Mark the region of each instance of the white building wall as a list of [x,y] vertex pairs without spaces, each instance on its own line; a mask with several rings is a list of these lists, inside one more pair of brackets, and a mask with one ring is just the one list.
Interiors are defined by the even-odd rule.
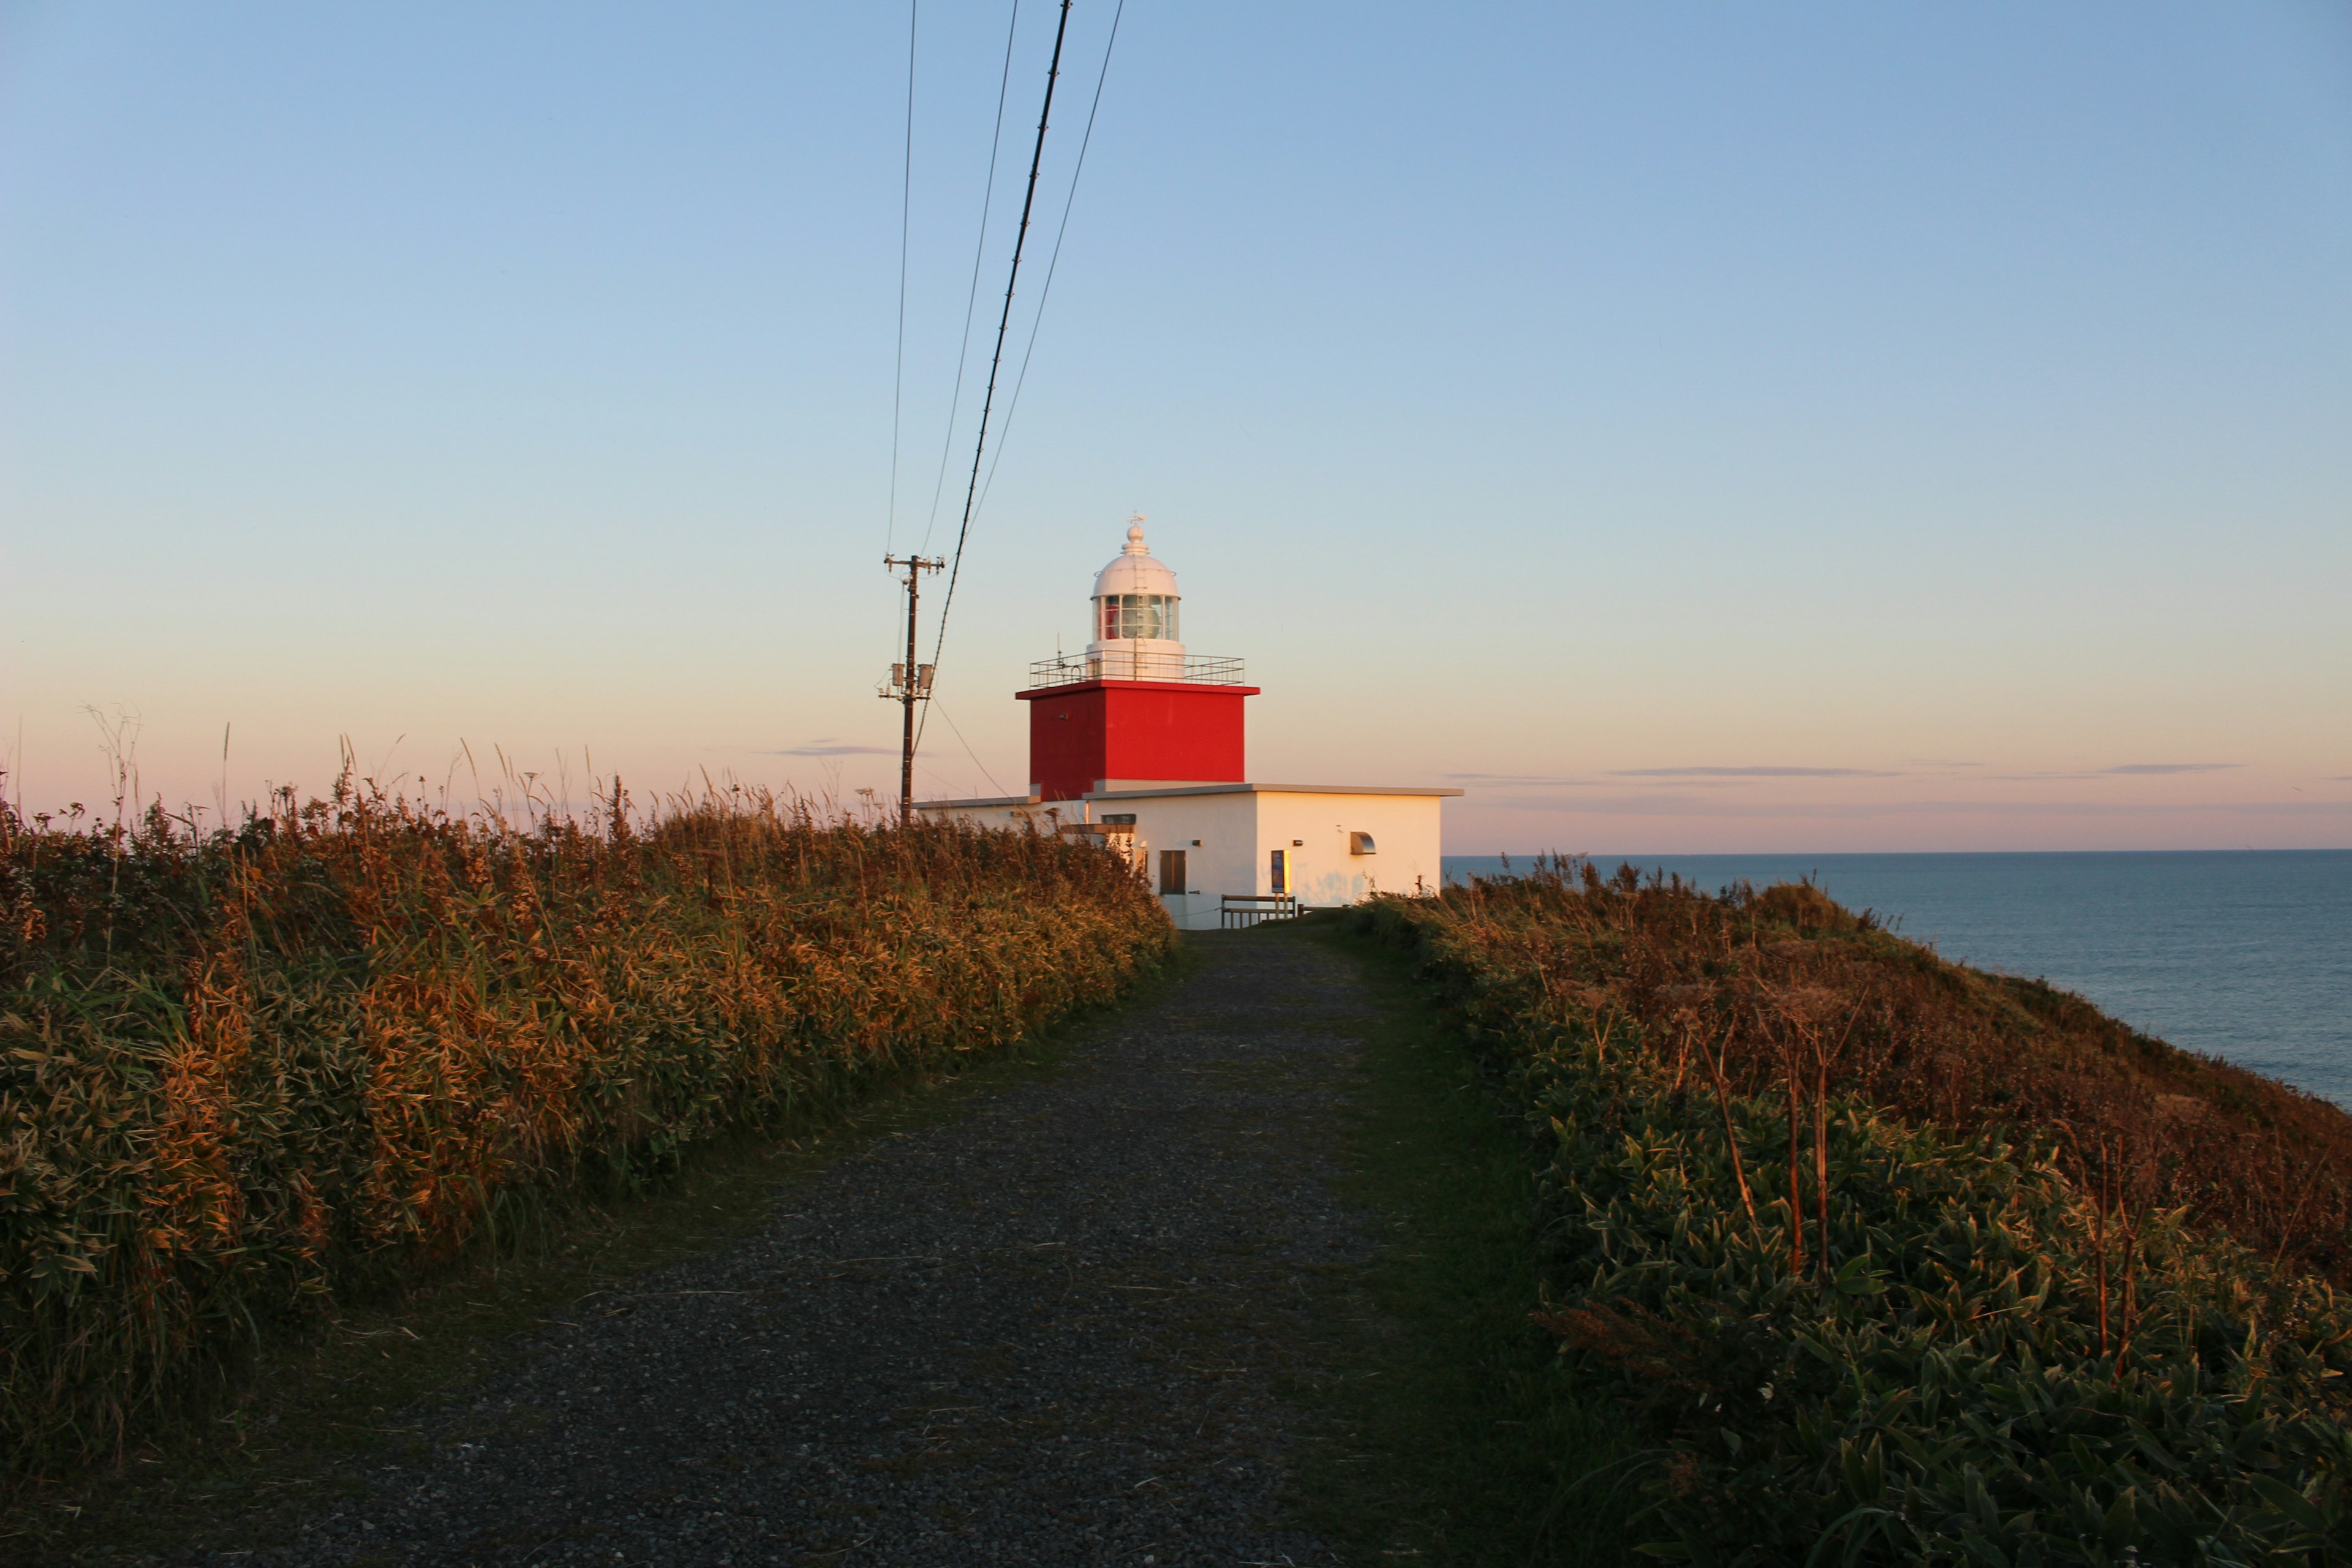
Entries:
[[1162,901],[1180,930],[1217,929],[1221,895],[1255,890],[1248,882],[1256,844],[1255,797],[1240,792],[1211,795],[1111,798],[1089,802],[1097,820],[1111,815],[1134,814],[1136,856],[1155,891],[1159,890],[1161,850],[1181,850],[1186,856],[1186,889],[1182,895],[1162,893]]
[[[1270,892],[1273,849],[1285,849],[1290,857],[1293,896],[1312,908],[1356,903],[1376,891],[1412,893],[1421,885],[1433,889],[1440,885],[1441,801],[1436,795],[1283,792],[1267,789],[1252,797],[1258,802],[1255,884],[1230,891]],[[1376,849],[1367,856],[1350,853],[1350,833],[1370,833]]]
[[[1291,895],[1308,907],[1333,907],[1360,901],[1375,891],[1410,892],[1440,885],[1441,793],[1379,793],[1260,785],[1191,794],[1181,786],[1164,794],[1098,792],[1088,802],[1097,821],[1112,813],[1133,815],[1139,859],[1157,881],[1160,849],[1181,848],[1188,853],[1188,893],[1162,899],[1181,929],[1217,929],[1223,896],[1272,894],[1272,852],[1278,848],[1287,856]],[[1350,852],[1351,833],[1370,833],[1375,852],[1360,856]]]
[[[1186,854],[1186,889],[1160,895],[1180,930],[1218,930],[1223,896],[1272,893],[1272,851],[1281,848],[1288,858],[1291,895],[1307,907],[1333,907],[1357,902],[1377,891],[1408,893],[1441,886],[1441,798],[1460,791],[1395,793],[1317,789],[1311,786],[1179,786],[1160,791],[1110,791],[1048,806],[1027,799],[919,803],[927,816],[967,820],[989,828],[1030,826],[1048,834],[1060,823],[1133,816],[1132,836],[1112,839],[1131,845],[1134,863],[1159,892],[1161,850],[1177,849]],[[1352,833],[1370,834],[1374,852],[1360,856],[1349,849]]]

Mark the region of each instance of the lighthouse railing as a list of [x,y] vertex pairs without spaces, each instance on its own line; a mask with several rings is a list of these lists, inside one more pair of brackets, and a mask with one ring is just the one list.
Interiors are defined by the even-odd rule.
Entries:
[[1244,662],[1242,658],[1148,652],[1110,651],[1036,661],[1030,666],[1030,689],[1108,679],[1186,682],[1206,684],[1236,685],[1244,683]]

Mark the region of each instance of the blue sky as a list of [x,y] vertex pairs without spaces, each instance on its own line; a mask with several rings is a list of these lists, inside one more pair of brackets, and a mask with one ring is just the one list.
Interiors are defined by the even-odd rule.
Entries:
[[[1448,848],[1610,851],[2352,845],[2352,13],[2338,5],[1268,7],[1134,2],[1126,11],[1034,362],[964,563],[921,784],[954,795],[1024,784],[1025,664],[1084,639],[1084,594],[1134,509],[1182,582],[1192,647],[1250,661],[1252,773],[1279,782],[1462,783]],[[934,550],[949,541],[1054,17],[1045,0],[1022,5],[964,405],[947,431],[1011,5],[928,4],[920,18],[898,518],[888,519],[907,25],[904,7],[6,6],[0,52],[0,738],[29,805],[98,797],[104,768],[89,708],[137,717],[142,781],[174,802],[329,781],[344,736],[365,768],[445,780],[461,752],[667,786],[723,774],[843,795],[894,779],[896,712],[871,695],[895,639],[885,548],[920,545],[950,451]],[[1013,338],[1024,344],[1116,0],[1076,5]]]

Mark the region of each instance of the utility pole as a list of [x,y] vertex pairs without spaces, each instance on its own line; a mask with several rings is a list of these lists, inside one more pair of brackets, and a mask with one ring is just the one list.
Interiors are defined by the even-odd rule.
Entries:
[[900,807],[901,825],[912,821],[912,777],[916,731],[915,703],[929,700],[936,666],[918,663],[917,612],[920,573],[945,569],[945,558],[899,557],[886,554],[886,570],[906,569],[904,583],[907,600],[906,660],[901,664],[892,664],[890,676],[877,692],[883,699],[901,703],[903,710]]

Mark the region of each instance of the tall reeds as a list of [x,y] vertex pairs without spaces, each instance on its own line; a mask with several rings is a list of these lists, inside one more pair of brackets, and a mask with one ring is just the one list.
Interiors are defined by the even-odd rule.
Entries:
[[0,1453],[19,1468],[109,1449],[220,1351],[358,1283],[389,1279],[532,1221],[557,1194],[642,1184],[721,1127],[854,1095],[888,1076],[1006,1043],[1076,1006],[1106,1000],[1165,953],[1173,938],[1156,900],[1110,856],[1053,839],[938,825],[881,826],[743,791],[718,792],[636,815],[618,790],[589,821],[455,816],[345,784],[325,802],[282,794],[239,831],[201,837],[157,809],[134,824],[27,823],[0,805]]

